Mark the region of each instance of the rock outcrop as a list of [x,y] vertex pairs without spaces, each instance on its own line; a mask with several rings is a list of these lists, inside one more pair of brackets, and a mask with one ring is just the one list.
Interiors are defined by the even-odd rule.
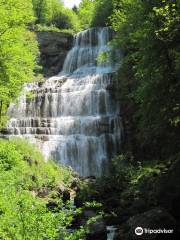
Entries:
[[[130,218],[125,224],[121,226],[117,239],[132,240],[141,239],[145,240],[146,239],[151,240],[158,239],[156,240],[165,239],[176,239],[176,222],[175,220],[165,209],[161,208],[155,208],[153,209],[148,211],[141,214],[136,215]],[[142,233],[142,234],[139,233],[135,234],[135,228],[136,230],[141,227]]]
[[56,32],[37,32],[37,39],[39,44],[40,52],[40,58],[39,62],[41,66],[42,64],[43,70],[43,74],[47,77],[53,76],[59,73],[62,69],[65,58],[67,54],[67,53],[72,46],[73,41],[73,37],[72,35],[68,33]]

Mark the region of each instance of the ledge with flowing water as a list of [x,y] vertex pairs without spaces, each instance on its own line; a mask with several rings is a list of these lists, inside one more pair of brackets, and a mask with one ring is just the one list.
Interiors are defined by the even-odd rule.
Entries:
[[[121,134],[122,129],[119,108],[119,104],[108,89],[113,80],[114,65],[109,63],[99,64],[96,59],[101,52],[109,51],[108,43],[111,39],[113,34],[109,28],[94,28],[78,33],[74,39],[74,45],[67,55],[62,72],[57,76],[50,78],[41,86],[36,83],[25,86],[24,94],[20,97],[18,105],[12,104],[8,111],[11,118],[7,127],[10,136],[26,137],[39,146],[46,158],[52,157],[62,164],[68,165],[83,176],[93,175],[97,176],[108,173],[109,160],[118,153],[120,148]],[[30,90],[33,94],[33,98],[29,100],[26,96]]]

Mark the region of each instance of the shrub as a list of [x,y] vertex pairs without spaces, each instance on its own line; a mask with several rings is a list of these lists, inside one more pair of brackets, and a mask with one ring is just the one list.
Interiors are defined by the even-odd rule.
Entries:
[[[0,168],[1,172],[0,177],[0,239],[11,240],[9,239],[27,240],[34,239],[38,240],[47,239],[49,240],[58,238],[64,240],[67,235],[66,228],[71,222],[73,218],[72,210],[69,206],[65,206],[61,198],[54,199],[58,205],[56,211],[50,211],[47,206],[48,199],[51,197],[53,191],[55,191],[59,184],[64,184],[69,185],[71,181],[72,177],[71,171],[67,168],[62,168],[50,160],[47,164],[38,150],[32,144],[28,144],[28,142],[20,139],[14,139],[12,140],[0,140]],[[47,196],[43,197],[38,196],[38,192],[44,188],[47,192]]]

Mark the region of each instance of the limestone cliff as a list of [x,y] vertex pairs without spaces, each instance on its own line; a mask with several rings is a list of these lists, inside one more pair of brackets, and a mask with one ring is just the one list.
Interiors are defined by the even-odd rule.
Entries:
[[47,77],[53,76],[60,72],[62,68],[64,61],[68,51],[72,46],[73,41],[73,37],[72,35],[68,33],[56,32],[37,32],[37,39],[39,44],[40,52],[40,65],[42,65],[43,69],[43,74]]

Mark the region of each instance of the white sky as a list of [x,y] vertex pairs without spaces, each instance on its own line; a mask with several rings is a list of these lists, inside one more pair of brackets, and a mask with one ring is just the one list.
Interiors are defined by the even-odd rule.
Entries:
[[67,7],[71,8],[75,5],[80,5],[78,4],[82,1],[80,0],[64,0],[64,5]]

